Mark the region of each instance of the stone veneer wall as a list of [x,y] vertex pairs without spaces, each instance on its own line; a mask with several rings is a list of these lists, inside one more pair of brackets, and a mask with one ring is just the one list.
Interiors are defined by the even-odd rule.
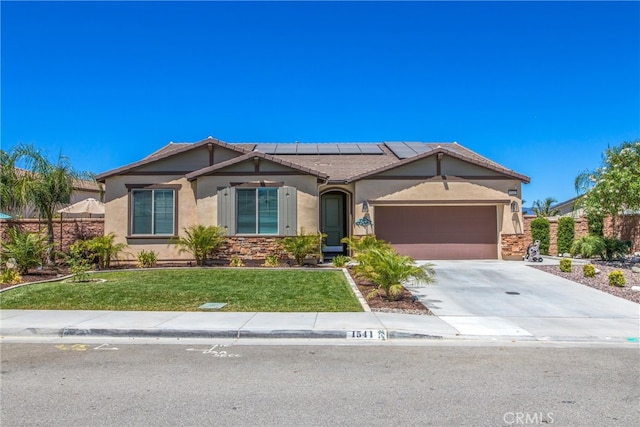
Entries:
[[[104,235],[104,218],[70,218],[58,219],[53,220],[54,240],[54,246],[55,250],[60,250],[66,253],[69,251],[69,246],[78,240],[84,240]],[[38,219],[10,219],[8,220],[0,220],[0,240],[4,241],[8,238],[7,233],[7,229],[11,227],[17,227],[24,231],[33,232],[47,232],[47,227],[46,222]]]
[[235,254],[244,261],[263,260],[269,255],[276,254],[282,259],[287,259],[287,252],[281,250],[278,244],[281,238],[277,237],[257,237],[228,236],[225,240],[220,249],[215,253],[214,258],[221,260],[228,260]]

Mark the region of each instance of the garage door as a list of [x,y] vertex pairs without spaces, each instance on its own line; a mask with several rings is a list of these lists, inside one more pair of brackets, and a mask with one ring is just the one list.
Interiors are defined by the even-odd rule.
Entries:
[[391,243],[399,253],[418,259],[496,259],[498,254],[497,239],[497,215],[495,206],[471,206],[467,207],[429,206],[375,206],[375,231],[377,237]]

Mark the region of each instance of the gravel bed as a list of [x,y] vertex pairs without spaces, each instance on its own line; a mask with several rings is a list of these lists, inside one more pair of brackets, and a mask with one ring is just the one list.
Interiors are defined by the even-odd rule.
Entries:
[[[582,270],[582,265],[577,264],[572,266],[572,272],[562,272],[558,265],[551,266],[539,265],[530,265],[532,267],[567,279],[631,301],[640,304],[640,292],[632,290],[632,286],[640,286],[640,273],[635,273],[631,269],[634,265],[640,267],[638,263],[634,264],[618,262],[591,261],[595,268],[601,271],[593,278],[584,277]],[[626,282],[624,287],[609,286],[608,281],[608,274],[614,270],[620,270],[624,275]]]

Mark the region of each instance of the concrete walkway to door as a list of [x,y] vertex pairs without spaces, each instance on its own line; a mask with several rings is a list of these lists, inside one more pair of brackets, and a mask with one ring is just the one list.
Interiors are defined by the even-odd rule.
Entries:
[[[534,268],[524,262],[512,261],[431,261],[435,268],[437,283],[431,286],[408,286],[434,314],[464,335],[530,337],[534,339],[573,339],[577,340],[606,339],[637,341],[640,334],[640,305]],[[544,260],[548,264],[554,261]]]

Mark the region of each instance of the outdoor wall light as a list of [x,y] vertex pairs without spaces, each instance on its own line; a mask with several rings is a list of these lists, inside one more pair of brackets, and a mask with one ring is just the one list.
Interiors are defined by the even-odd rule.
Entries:
[[368,213],[369,211],[369,205],[367,201],[365,199],[362,204],[362,212],[364,213]]
[[511,209],[511,212],[519,212],[519,206],[518,202],[514,201],[512,201],[510,205]]

